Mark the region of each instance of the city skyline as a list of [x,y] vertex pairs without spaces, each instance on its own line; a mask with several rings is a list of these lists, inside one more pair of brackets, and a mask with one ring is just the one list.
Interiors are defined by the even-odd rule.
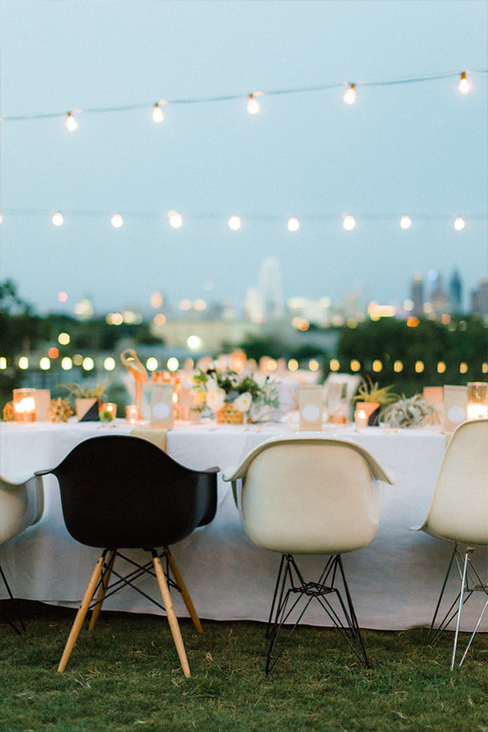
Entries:
[[281,261],[283,295],[344,300],[352,291],[385,304],[408,298],[410,274],[439,269],[446,280],[456,268],[462,273],[467,308],[470,294],[488,274],[487,215],[487,4],[481,1],[353,0],[278,0],[145,2],[138,0],[55,2],[48,0],[0,0],[1,82],[0,200],[1,278],[15,281],[20,296],[42,313],[59,309],[59,293],[66,292],[68,308],[89,297],[98,312],[146,302],[153,292],[162,291],[172,303],[182,299],[243,302],[248,288],[256,284],[261,261],[271,256]]

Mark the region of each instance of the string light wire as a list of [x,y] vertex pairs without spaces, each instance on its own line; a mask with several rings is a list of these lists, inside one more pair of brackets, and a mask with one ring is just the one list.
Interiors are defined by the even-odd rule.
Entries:
[[[453,72],[398,79],[372,81],[364,80],[355,82],[353,87],[375,87],[421,83],[453,78],[459,79],[461,73],[467,75],[488,73],[488,69],[479,69]],[[164,100],[167,105],[188,105],[231,101],[239,99],[249,100],[250,93],[218,96],[211,96]],[[119,106],[76,109],[71,110],[70,114],[88,114],[111,113],[147,109],[154,109],[154,102]],[[288,95],[326,91],[334,89],[340,89],[344,87],[344,82],[330,84],[266,91],[259,93],[266,96]],[[6,116],[0,117],[0,122],[12,122],[55,118],[60,117],[66,118],[66,111],[58,112],[35,114]],[[351,87],[351,82],[346,85]]]

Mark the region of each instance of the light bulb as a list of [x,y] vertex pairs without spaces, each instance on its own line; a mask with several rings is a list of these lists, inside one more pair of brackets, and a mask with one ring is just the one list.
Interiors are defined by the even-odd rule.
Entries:
[[289,231],[293,232],[297,231],[300,225],[298,219],[294,217],[290,217],[288,220],[287,227]]
[[247,104],[247,110],[249,114],[256,114],[259,112],[260,106],[253,93],[252,92],[249,96]]
[[350,105],[354,103],[356,100],[356,85],[354,84],[350,84],[349,87],[345,93],[343,97],[344,102]]
[[464,94],[467,94],[470,90],[471,86],[467,79],[467,72],[462,72],[460,75],[459,91]]
[[457,217],[454,222],[454,226],[455,230],[460,231],[465,228],[465,220],[461,217]]
[[412,223],[411,219],[409,216],[403,215],[405,216],[402,216],[400,221],[400,225],[402,229],[407,229],[411,227]]
[[111,223],[114,228],[120,228],[123,224],[123,220],[120,214],[117,213],[113,215],[111,219]]
[[68,112],[67,114],[65,123],[68,130],[70,131],[74,131],[78,128],[78,124],[76,119],[75,118],[71,113],[72,112]]
[[229,218],[228,224],[230,229],[234,231],[237,231],[241,226],[241,220],[239,216],[235,215],[234,215]]
[[53,224],[58,227],[61,226],[64,222],[64,220],[63,215],[59,212],[57,212],[53,214],[52,219],[51,219]]
[[155,123],[161,123],[164,119],[164,114],[161,108],[157,102],[154,106],[152,114],[152,118]]
[[344,229],[349,231],[354,229],[356,225],[356,222],[353,216],[349,215],[348,215],[344,217],[343,223],[343,227]]
[[175,211],[171,211],[168,213],[169,221],[170,225],[174,228],[180,228],[182,225],[182,218],[180,214]]

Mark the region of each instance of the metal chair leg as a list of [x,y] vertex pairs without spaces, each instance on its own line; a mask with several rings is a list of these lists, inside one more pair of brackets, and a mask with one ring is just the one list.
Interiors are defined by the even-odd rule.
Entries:
[[[15,611],[15,613],[23,631],[23,632],[27,632],[22,618],[19,611],[17,603],[12,593],[2,568],[0,564],[0,573],[6,588],[12,605]],[[11,620],[5,617],[6,622],[20,635],[22,634],[21,632]]]

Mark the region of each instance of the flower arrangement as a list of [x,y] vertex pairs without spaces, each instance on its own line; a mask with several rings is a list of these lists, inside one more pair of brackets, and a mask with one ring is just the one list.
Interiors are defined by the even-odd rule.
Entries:
[[398,401],[388,406],[384,413],[384,420],[386,425],[395,428],[405,428],[422,425],[426,419],[435,416],[435,410],[419,393],[410,398],[406,398],[404,394]]
[[243,414],[249,414],[252,406],[264,406],[279,407],[279,401],[277,389],[268,377],[259,378],[249,374],[241,375],[229,369],[221,370],[217,368],[211,368],[206,371],[199,370],[193,377],[192,387],[195,397],[195,410],[203,413],[206,409],[215,414],[227,405],[231,405],[234,409]]

